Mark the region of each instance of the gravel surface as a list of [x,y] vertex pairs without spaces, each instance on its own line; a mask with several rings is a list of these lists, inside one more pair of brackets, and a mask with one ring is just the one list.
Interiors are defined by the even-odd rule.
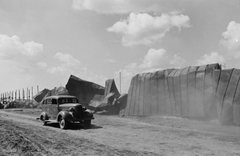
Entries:
[[41,122],[35,119],[39,116],[41,110],[37,109],[14,109],[10,110],[0,110],[0,156],[24,155],[28,156],[35,155],[101,155],[172,155],[180,156],[178,155],[190,156],[194,155],[199,156],[204,155],[240,155],[240,127],[234,126],[221,126],[217,120],[207,121],[192,120],[174,117],[148,117],[144,118],[138,117],[123,117],[115,116],[95,115],[95,119],[92,121],[92,125],[90,129],[85,129],[79,124],[73,125],[69,130],[61,130],[56,123],[52,123],[44,127]]

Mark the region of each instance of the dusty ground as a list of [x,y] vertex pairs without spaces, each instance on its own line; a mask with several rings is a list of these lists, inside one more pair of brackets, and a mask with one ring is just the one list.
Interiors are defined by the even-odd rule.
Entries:
[[190,155],[212,155],[220,156],[227,155],[240,155],[240,127],[234,126],[226,126],[220,125],[218,121],[200,121],[171,117],[159,117],[137,118],[110,116],[95,115],[95,120],[93,120],[91,129],[83,129],[81,125],[76,125],[67,130],[63,130],[59,129],[58,125],[53,123],[47,126],[42,126],[41,122],[34,119],[40,114],[39,110],[26,109],[24,110],[16,110],[0,111],[0,156],[25,155],[25,156],[38,155],[88,155],[174,155],[178,156],[183,155],[185,156]]

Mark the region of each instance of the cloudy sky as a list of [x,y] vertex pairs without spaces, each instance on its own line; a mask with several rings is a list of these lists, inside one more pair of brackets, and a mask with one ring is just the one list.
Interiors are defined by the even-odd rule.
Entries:
[[51,89],[60,85],[65,86],[70,75],[72,74],[86,80],[92,81],[104,86],[105,80],[114,78],[119,88],[119,74],[121,71],[122,79],[122,92],[127,92],[131,78],[138,73],[163,69],[168,68],[180,68],[192,65],[201,65],[211,63],[219,63],[224,65],[228,68],[240,68],[240,0],[50,0],[0,0],[0,93],[13,90],[39,85],[40,89],[47,88]]

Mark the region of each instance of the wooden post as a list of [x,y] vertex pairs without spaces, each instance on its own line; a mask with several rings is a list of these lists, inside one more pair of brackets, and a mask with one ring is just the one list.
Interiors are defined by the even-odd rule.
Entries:
[[25,94],[26,101],[28,98],[28,88],[26,88],[25,92],[26,96]]
[[20,95],[20,88],[19,90],[19,102],[21,98]]
[[37,95],[39,92],[39,86],[37,84]]
[[121,93],[121,71],[120,73],[120,95]]
[[32,87],[31,93],[32,95],[32,101],[33,99],[33,85]]
[[27,88],[27,98],[29,101],[29,88]]
[[28,92],[28,98],[30,101],[31,93],[31,89],[29,87]]
[[25,98],[24,87],[23,90],[23,101]]
[[14,96],[14,91],[11,91],[11,99],[13,102]]
[[15,90],[15,102],[17,99],[17,90]]
[[8,102],[10,102],[11,95],[11,91],[9,92],[8,93]]
[[28,88],[26,88],[26,100],[28,100]]

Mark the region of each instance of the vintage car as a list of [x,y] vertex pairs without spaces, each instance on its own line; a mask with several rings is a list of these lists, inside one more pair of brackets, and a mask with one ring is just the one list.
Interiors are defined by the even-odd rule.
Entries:
[[64,95],[59,95],[55,96],[50,96],[43,99],[41,103],[42,108],[42,112],[40,116],[40,120],[44,123],[42,124],[45,125],[49,122],[56,121],[58,122],[61,129],[65,129],[69,127],[69,125],[76,122],[80,123],[84,123],[83,124],[85,128],[89,128],[91,125],[91,120],[94,119],[92,113],[80,104],[78,99],[74,96]]

